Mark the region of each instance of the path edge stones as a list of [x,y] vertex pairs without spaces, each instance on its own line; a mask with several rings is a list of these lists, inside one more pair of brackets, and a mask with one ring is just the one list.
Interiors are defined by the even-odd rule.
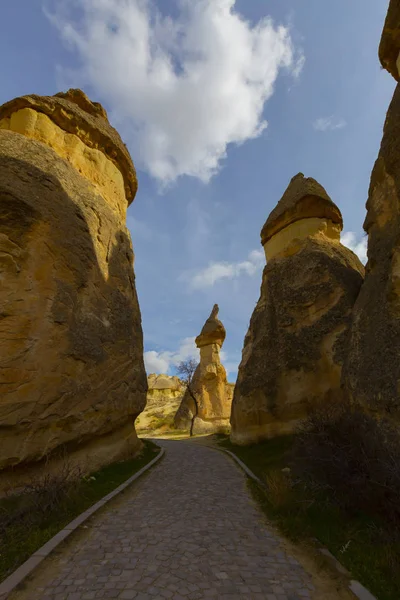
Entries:
[[0,585],[0,600],[6,600],[9,596],[38,565],[46,558],[50,555],[52,551],[60,545],[64,540],[90,517],[139,478],[163,457],[165,453],[165,449],[159,446],[160,450],[156,457],[149,462],[136,473],[81,514],[68,524],[33,554],[19,567],[4,580]]
[[[246,475],[252,479],[265,490],[267,487],[247,466],[244,462],[239,459],[234,453],[228,450],[211,445],[208,446],[208,447],[229,455],[241,468],[246,474]],[[348,588],[359,600],[379,600],[358,581],[352,579],[349,583]],[[332,564],[340,573],[350,575],[349,571],[331,554],[329,550],[323,547],[319,547],[318,551],[326,556],[330,559]]]

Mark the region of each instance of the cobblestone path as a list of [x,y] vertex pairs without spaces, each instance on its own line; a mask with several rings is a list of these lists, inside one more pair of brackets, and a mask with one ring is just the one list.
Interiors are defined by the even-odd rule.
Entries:
[[[311,577],[296,560],[285,553],[276,534],[268,530],[263,517],[248,491],[243,473],[229,457],[199,444],[179,441],[159,441],[166,448],[166,455],[142,481],[128,489],[97,516],[92,517],[88,524],[39,569],[23,590],[12,597],[27,600],[93,600],[99,598],[129,600],[152,600],[156,599],[193,600],[211,599],[220,600],[305,600],[309,598],[325,600],[328,596],[313,586]],[[328,598],[343,598],[335,593]]]

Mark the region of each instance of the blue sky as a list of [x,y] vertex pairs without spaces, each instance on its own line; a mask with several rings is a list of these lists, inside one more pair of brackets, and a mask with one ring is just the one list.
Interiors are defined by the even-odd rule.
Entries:
[[175,363],[191,354],[194,339],[215,302],[220,304],[220,317],[227,329],[223,358],[233,382],[249,320],[258,298],[263,264],[259,231],[293,175],[300,171],[319,180],[343,212],[347,243],[363,252],[362,230],[370,173],[378,152],[385,115],[394,87],[393,79],[379,67],[377,50],[388,1],[384,0],[339,0],[334,2],[287,0],[94,0],[16,0],[4,3],[0,25],[1,76],[0,102],[28,93],[49,95],[72,86],[82,87],[92,99],[102,102],[130,150],[138,171],[139,192],[128,212],[128,224],[133,238],[137,287],[142,313],[148,371],[173,371]]

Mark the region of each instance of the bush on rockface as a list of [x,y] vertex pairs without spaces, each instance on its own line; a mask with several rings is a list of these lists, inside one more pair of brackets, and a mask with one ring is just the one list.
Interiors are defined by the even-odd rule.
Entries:
[[338,504],[350,514],[361,512],[371,517],[378,517],[386,526],[400,534],[400,429],[397,424],[385,418],[378,418],[365,412],[362,407],[343,400],[317,406],[299,428],[293,453],[295,464],[295,471],[309,484],[327,492],[334,502]]

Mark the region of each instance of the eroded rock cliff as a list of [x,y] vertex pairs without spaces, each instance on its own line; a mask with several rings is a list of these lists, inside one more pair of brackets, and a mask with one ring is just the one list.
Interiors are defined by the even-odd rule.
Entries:
[[387,14],[381,38],[379,49],[379,56],[382,66],[393,76],[396,81],[400,81],[400,61],[399,57],[400,53],[400,3],[396,0],[390,0]]
[[[195,395],[198,406],[198,413],[194,423],[193,433],[212,433],[226,431],[229,426],[229,419],[234,386],[227,381],[226,371],[220,360],[220,351],[226,336],[226,332],[222,322],[218,319],[219,305],[214,305],[212,312],[204,325],[200,334],[196,339],[196,344],[200,351],[200,361],[194,374],[191,388]],[[176,414],[174,423],[177,429],[190,429],[192,418],[196,413],[195,403],[187,389]]]
[[312,404],[334,394],[340,387],[342,367],[351,312],[363,279],[364,269],[357,256],[339,242],[342,226],[342,218],[339,210],[322,187],[314,179],[306,178],[300,173],[292,179],[284,195],[270,215],[261,232],[261,239],[268,261],[263,273],[260,298],[251,319],[244,346],[233,398],[231,420],[231,438],[234,443],[245,444],[292,432]]
[[[359,402],[372,411],[383,412],[398,419],[400,415],[400,210],[400,84],[398,84],[387,113],[380,150],[372,172],[367,203],[367,215],[363,226],[368,235],[368,258],[365,281],[355,305],[351,332],[349,353],[343,372],[344,388],[352,399]],[[400,4],[396,1],[391,1],[383,32],[379,52],[382,64],[399,82],[400,22]]]
[[145,406],[147,383],[143,360],[141,317],[135,287],[132,244],[125,223],[126,209],[135,196],[137,185],[135,171],[128,151],[100,105],[92,102],[78,89],[51,97],[28,96],[16,99],[0,107],[0,266],[2,283],[0,291],[0,375],[2,394],[0,402],[0,467],[5,475],[15,474],[62,450],[91,469],[133,454],[141,447],[134,428],[135,419]]

